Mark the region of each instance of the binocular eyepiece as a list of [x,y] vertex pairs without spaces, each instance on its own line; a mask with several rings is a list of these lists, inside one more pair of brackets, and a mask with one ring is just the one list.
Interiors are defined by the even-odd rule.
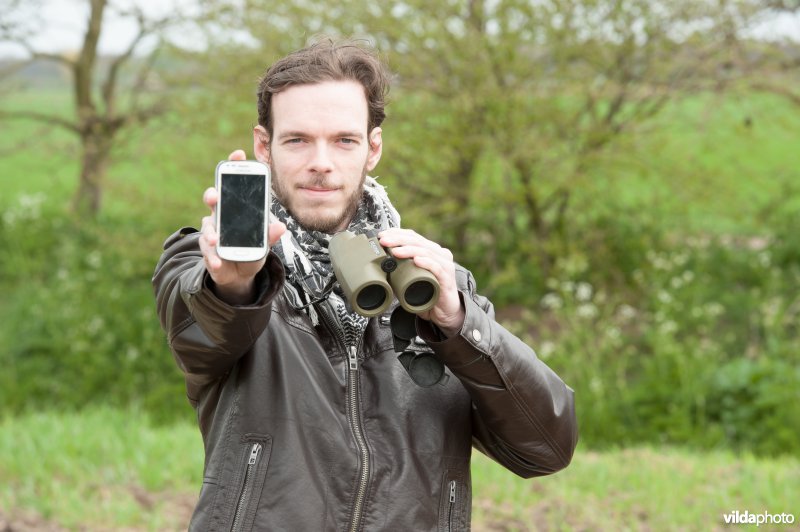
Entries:
[[376,234],[355,234],[349,231],[342,231],[332,236],[328,248],[335,275],[346,297],[353,309],[362,316],[371,317],[381,314],[390,306],[394,294],[404,309],[413,314],[421,313],[432,308],[438,300],[440,287],[434,275],[427,270],[417,267],[411,259],[397,259],[387,250],[381,246]]

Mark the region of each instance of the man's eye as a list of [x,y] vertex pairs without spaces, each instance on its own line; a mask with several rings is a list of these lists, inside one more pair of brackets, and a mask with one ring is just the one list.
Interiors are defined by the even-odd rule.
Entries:
[[340,141],[344,144],[355,144],[357,141],[355,139],[349,138],[341,138]]

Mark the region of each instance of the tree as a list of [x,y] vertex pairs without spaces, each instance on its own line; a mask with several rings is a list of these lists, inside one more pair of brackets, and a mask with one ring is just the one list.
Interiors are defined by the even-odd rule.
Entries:
[[[400,96],[414,102],[406,118],[417,123],[407,131],[413,145],[399,174],[404,176],[402,189],[429,200],[424,205],[437,220],[448,220],[441,239],[485,263],[491,282],[501,283],[536,271],[534,281],[547,279],[570,245],[568,227],[575,190],[587,182],[589,169],[622,137],[640,127],[672,98],[713,84],[723,40],[713,29],[721,18],[714,5],[689,1],[653,2],[646,0],[551,0],[537,3],[527,0],[457,0],[433,3],[420,0],[384,7],[370,3],[351,31],[374,38],[382,49],[390,50],[390,62],[397,73]],[[427,162],[418,155],[431,152],[435,151]],[[430,171],[427,180],[419,175]]]
[[752,88],[777,95],[800,107],[800,91],[797,90],[800,71],[800,11],[800,0],[753,0],[744,4],[756,15],[750,17],[750,23],[742,29],[749,30],[754,25],[770,19],[774,21],[778,17],[794,20],[796,33],[793,39],[785,36],[768,42],[758,42],[749,37],[744,30],[736,35],[739,50],[736,65]]
[[[140,7],[119,8],[109,0],[89,0],[85,32],[78,51],[57,53],[41,51],[31,43],[40,30],[27,26],[21,21],[31,14],[31,3],[24,4],[22,0],[11,0],[4,17],[0,19],[0,41],[13,42],[25,50],[27,57],[15,65],[14,69],[39,61],[50,61],[64,67],[70,76],[74,107],[74,117],[68,118],[34,110],[0,110],[0,119],[29,119],[65,129],[77,137],[81,147],[79,183],[73,198],[73,209],[81,214],[95,216],[101,208],[103,183],[113,148],[122,129],[143,124],[165,111],[164,100],[158,97],[152,89],[155,83],[154,60],[159,49],[156,45],[151,51],[140,57],[134,56],[148,37],[158,38],[165,27],[174,20],[173,16],[155,19],[147,17]],[[103,59],[98,55],[98,44],[109,11],[115,11],[118,16],[135,21],[138,31],[123,52]],[[122,71],[133,63],[137,64],[136,71],[128,81],[122,82]]]
[[558,261],[574,250],[569,219],[576,212],[576,192],[592,178],[592,168],[605,157],[634,158],[618,145],[634,136],[671,100],[700,90],[725,90],[731,77],[732,58],[737,54],[736,39],[760,8],[748,5],[756,0],[654,2],[649,0],[446,0],[435,2],[416,0],[388,3],[342,0],[332,6],[322,0],[305,0],[277,5],[259,0],[244,0],[241,9],[228,9],[226,23],[249,34],[249,43],[227,56],[238,59],[225,65],[240,72],[225,79],[250,79],[276,55],[312,40],[316,33],[362,37],[378,45],[396,75],[385,135],[386,156],[380,166],[408,223],[424,228],[433,239],[459,250],[461,257],[493,284],[488,290],[514,279],[516,285],[547,279],[559,266]]

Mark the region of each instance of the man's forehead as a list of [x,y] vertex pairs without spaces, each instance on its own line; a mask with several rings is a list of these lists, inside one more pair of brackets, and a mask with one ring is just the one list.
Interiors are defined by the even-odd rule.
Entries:
[[368,115],[368,105],[363,87],[356,81],[327,81],[322,83],[293,86],[272,96],[273,128],[284,130],[319,125],[350,130],[355,129],[365,129]]

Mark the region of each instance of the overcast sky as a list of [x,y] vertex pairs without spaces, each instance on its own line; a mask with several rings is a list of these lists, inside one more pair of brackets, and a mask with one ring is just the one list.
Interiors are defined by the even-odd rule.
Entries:
[[[41,30],[36,32],[37,37],[31,41],[36,50],[42,52],[58,52],[79,49],[89,13],[88,1],[84,0],[41,0],[41,8],[36,10],[35,19],[41,26]],[[100,53],[114,54],[124,51],[136,35],[137,25],[131,18],[122,18],[112,11],[107,9],[99,46]],[[121,0],[115,3],[123,8],[134,4],[140,7],[149,15],[155,18],[173,12],[178,9],[188,10],[197,5],[197,0]],[[9,56],[25,57],[24,49],[17,45],[0,43],[0,57]]]
[[[42,0],[42,7],[38,12],[42,29],[33,43],[38,51],[47,52],[58,52],[68,50],[76,50],[80,44],[88,12],[88,3],[84,0]],[[99,45],[101,53],[118,53],[124,50],[135,36],[136,25],[130,20],[121,19],[109,11]],[[758,35],[767,38],[790,38],[800,43],[800,14],[779,16],[756,30]],[[173,11],[178,8],[187,9],[197,5],[197,0],[121,0],[120,4],[135,4],[144,8],[146,12],[155,16]],[[24,57],[24,50],[19,46],[0,43],[0,57],[16,56]]]

